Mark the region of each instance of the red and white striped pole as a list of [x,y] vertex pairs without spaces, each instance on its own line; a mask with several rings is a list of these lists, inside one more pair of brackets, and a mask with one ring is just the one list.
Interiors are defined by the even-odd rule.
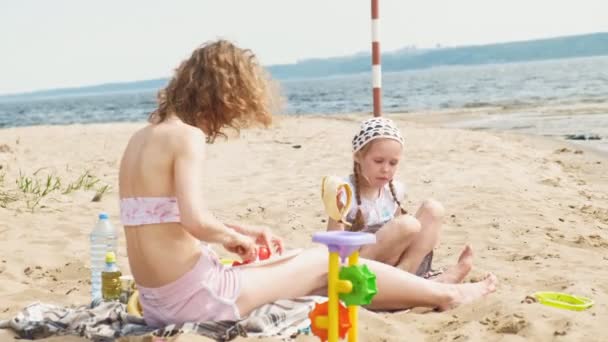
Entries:
[[372,74],[373,96],[373,115],[377,117],[382,115],[381,110],[381,85],[382,81],[381,74],[381,61],[379,35],[379,6],[378,4],[379,0],[371,0],[372,37]]

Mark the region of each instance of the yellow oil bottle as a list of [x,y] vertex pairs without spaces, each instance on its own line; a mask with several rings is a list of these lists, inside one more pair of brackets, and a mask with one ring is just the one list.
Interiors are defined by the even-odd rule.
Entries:
[[120,278],[122,274],[121,273],[116,264],[116,257],[114,253],[110,251],[106,253],[105,260],[105,266],[101,274],[102,280],[102,297],[104,301],[117,301],[120,299],[121,291],[121,282]]

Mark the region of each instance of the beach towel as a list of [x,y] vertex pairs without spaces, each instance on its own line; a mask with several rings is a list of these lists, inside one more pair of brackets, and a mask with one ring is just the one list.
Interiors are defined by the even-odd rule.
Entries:
[[200,335],[219,341],[229,341],[239,336],[248,337],[263,337],[274,336],[285,340],[289,340],[308,330],[310,325],[308,314],[316,303],[325,301],[327,297],[317,296],[309,296],[290,300],[281,300],[262,306],[240,321],[196,322],[177,325],[171,325],[158,329],[147,326],[142,318],[127,313],[125,304],[117,302],[106,302],[73,308],[37,302],[29,305],[13,318],[0,321],[0,328],[13,329],[19,338],[28,339],[38,339],[53,336],[74,335],[97,341],[112,341],[123,336],[153,336],[169,338],[186,333]]

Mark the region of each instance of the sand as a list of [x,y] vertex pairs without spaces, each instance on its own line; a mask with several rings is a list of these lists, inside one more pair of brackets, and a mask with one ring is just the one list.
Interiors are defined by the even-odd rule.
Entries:
[[[361,313],[361,341],[537,341],[560,340],[602,341],[608,339],[608,177],[608,160],[598,154],[561,141],[519,134],[443,128],[416,120],[416,116],[391,114],[405,134],[407,143],[405,158],[400,167],[398,178],[406,183],[409,188],[407,206],[412,212],[423,199],[433,198],[443,203],[447,211],[441,244],[436,252],[435,266],[445,266],[454,262],[463,244],[471,243],[475,251],[475,268],[466,281],[478,279],[487,271],[495,272],[500,281],[498,291],[483,300],[442,313],[401,312],[392,314],[368,312]],[[89,300],[88,235],[100,211],[107,211],[118,228],[117,171],[122,151],[131,133],[142,127],[143,123],[106,124],[12,128],[0,130],[0,206],[0,242],[0,318],[10,317],[31,302],[38,301],[67,305],[85,304]],[[319,192],[321,177],[325,175],[347,175],[352,167],[350,141],[363,115],[280,117],[272,129],[243,130],[240,137],[209,146],[206,189],[211,207],[221,219],[271,226],[292,247],[311,247],[311,233],[325,229],[326,223]],[[525,297],[541,290],[561,291],[593,298],[595,306],[583,312],[566,311],[524,301]],[[31,177],[46,181],[47,174],[58,177],[62,186],[43,197],[22,193],[16,181]],[[123,273],[129,273],[123,239],[121,234],[118,261]],[[89,181],[98,180],[90,189],[78,188],[77,180],[89,171]],[[99,201],[91,201],[102,185],[110,185]],[[12,333],[0,330],[0,339],[11,339]],[[65,194],[61,192],[71,183],[77,189]],[[316,341],[313,337],[302,336],[297,341]]]

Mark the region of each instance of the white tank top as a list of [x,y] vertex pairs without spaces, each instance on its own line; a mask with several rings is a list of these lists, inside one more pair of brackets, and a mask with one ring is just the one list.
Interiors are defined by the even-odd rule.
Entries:
[[[366,226],[363,231],[374,233],[386,223],[394,218],[398,206],[391,193],[388,183],[380,191],[379,196],[375,199],[371,199],[361,198],[361,204],[357,206],[356,198],[353,198],[353,204],[347,216],[347,221],[352,224],[355,219],[357,211],[360,207],[364,218]],[[393,179],[393,184],[397,198],[403,205],[406,195],[406,190],[404,184]],[[344,180],[349,183],[353,190],[353,195],[355,192],[354,176],[352,174]]]

